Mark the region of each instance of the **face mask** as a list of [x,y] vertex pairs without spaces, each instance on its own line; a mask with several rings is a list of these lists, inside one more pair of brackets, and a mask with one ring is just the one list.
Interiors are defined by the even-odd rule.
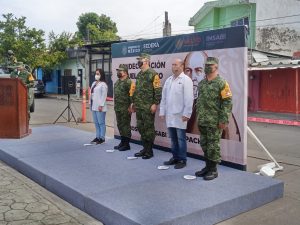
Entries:
[[213,72],[213,70],[211,66],[207,65],[205,65],[205,70],[204,71],[206,75],[207,75]]
[[95,75],[95,79],[96,81],[100,80],[101,75],[100,77],[100,75]]
[[138,63],[137,63],[139,68],[141,68],[143,65],[143,61],[140,61],[139,59]]
[[121,78],[122,77],[122,73],[120,72],[118,72],[117,75],[118,78]]

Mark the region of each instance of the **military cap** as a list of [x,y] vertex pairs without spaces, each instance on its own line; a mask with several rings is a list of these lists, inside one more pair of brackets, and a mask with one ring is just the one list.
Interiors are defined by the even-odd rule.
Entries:
[[120,64],[118,68],[116,70],[120,71],[124,71],[128,73],[128,69],[126,65],[122,64]]
[[151,57],[149,54],[145,53],[141,53],[137,58],[138,59],[146,59],[150,60],[150,56]]
[[206,63],[205,64],[211,65],[215,64],[219,64],[219,62],[218,58],[214,57],[207,57]]
[[12,50],[8,50],[8,54],[10,55],[14,55],[14,52]]

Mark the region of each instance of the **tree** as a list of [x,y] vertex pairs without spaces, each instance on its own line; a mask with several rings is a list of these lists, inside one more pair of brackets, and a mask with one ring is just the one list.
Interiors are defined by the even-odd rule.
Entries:
[[60,64],[65,61],[68,57],[66,49],[73,48],[76,46],[80,46],[82,45],[82,41],[77,37],[71,33],[65,32],[65,31],[60,34],[55,34],[52,30],[49,35],[49,42],[47,50],[41,54],[38,58],[38,66],[42,68],[46,76],[49,76],[52,71],[54,67]]
[[[0,56],[6,56],[8,50],[13,50],[18,60],[32,66],[37,66],[38,56],[46,50],[46,47],[43,36],[44,36],[44,31],[35,29],[36,28],[30,28],[25,25],[26,21],[26,17],[17,18],[13,16],[13,14],[10,13],[2,15],[4,19],[3,21],[0,21]],[[4,62],[4,57],[0,61]]]
[[57,36],[52,30],[49,35],[49,43],[46,47],[44,36],[44,31],[35,29],[36,28],[30,28],[26,26],[26,17],[17,18],[13,16],[14,15],[10,13],[3,16],[4,20],[0,22],[0,57],[0,63],[4,63],[7,55],[8,50],[13,50],[17,60],[29,65],[33,70],[38,67],[40,67],[45,71],[51,71],[53,67],[61,63],[67,58],[66,49],[74,47],[75,45],[79,46],[82,45],[82,42],[77,36],[67,32],[63,32]]
[[80,16],[77,23],[76,22],[78,29],[78,37],[86,41],[91,41],[92,43],[102,41],[110,41],[119,40],[119,37],[117,35],[117,31],[116,23],[112,21],[109,17],[103,14],[100,17],[98,14],[91,12],[87,13],[85,13]]

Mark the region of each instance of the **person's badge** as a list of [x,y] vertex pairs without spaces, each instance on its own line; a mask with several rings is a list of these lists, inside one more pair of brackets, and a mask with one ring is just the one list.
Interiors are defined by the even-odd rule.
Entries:
[[232,97],[232,94],[228,83],[227,82],[226,80],[225,85],[222,91],[221,92],[222,99],[226,99],[227,98]]
[[132,81],[131,80],[131,84],[129,92],[129,96],[133,96],[133,94],[135,90],[136,86],[134,82]]
[[157,89],[155,88],[160,88],[161,86],[160,79],[157,73],[154,78],[153,85],[154,88]]

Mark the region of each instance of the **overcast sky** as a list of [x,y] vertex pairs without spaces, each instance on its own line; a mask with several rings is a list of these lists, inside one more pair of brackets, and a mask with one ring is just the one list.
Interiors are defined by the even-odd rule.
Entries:
[[164,12],[168,10],[169,16],[169,20],[172,26],[172,34],[189,33],[193,31],[193,27],[188,26],[188,20],[209,0],[149,0],[147,1],[137,0],[50,0],[46,1],[40,0],[0,0],[0,6],[1,20],[3,20],[2,14],[12,13],[17,17],[26,16],[26,25],[30,27],[34,27],[45,31],[47,35],[52,30],[57,34],[65,31],[74,33],[77,29],[76,23],[80,14],[88,12],[94,12],[99,15],[104,14],[112,19],[117,24],[118,34],[123,39],[151,38],[161,36],[164,19]]

